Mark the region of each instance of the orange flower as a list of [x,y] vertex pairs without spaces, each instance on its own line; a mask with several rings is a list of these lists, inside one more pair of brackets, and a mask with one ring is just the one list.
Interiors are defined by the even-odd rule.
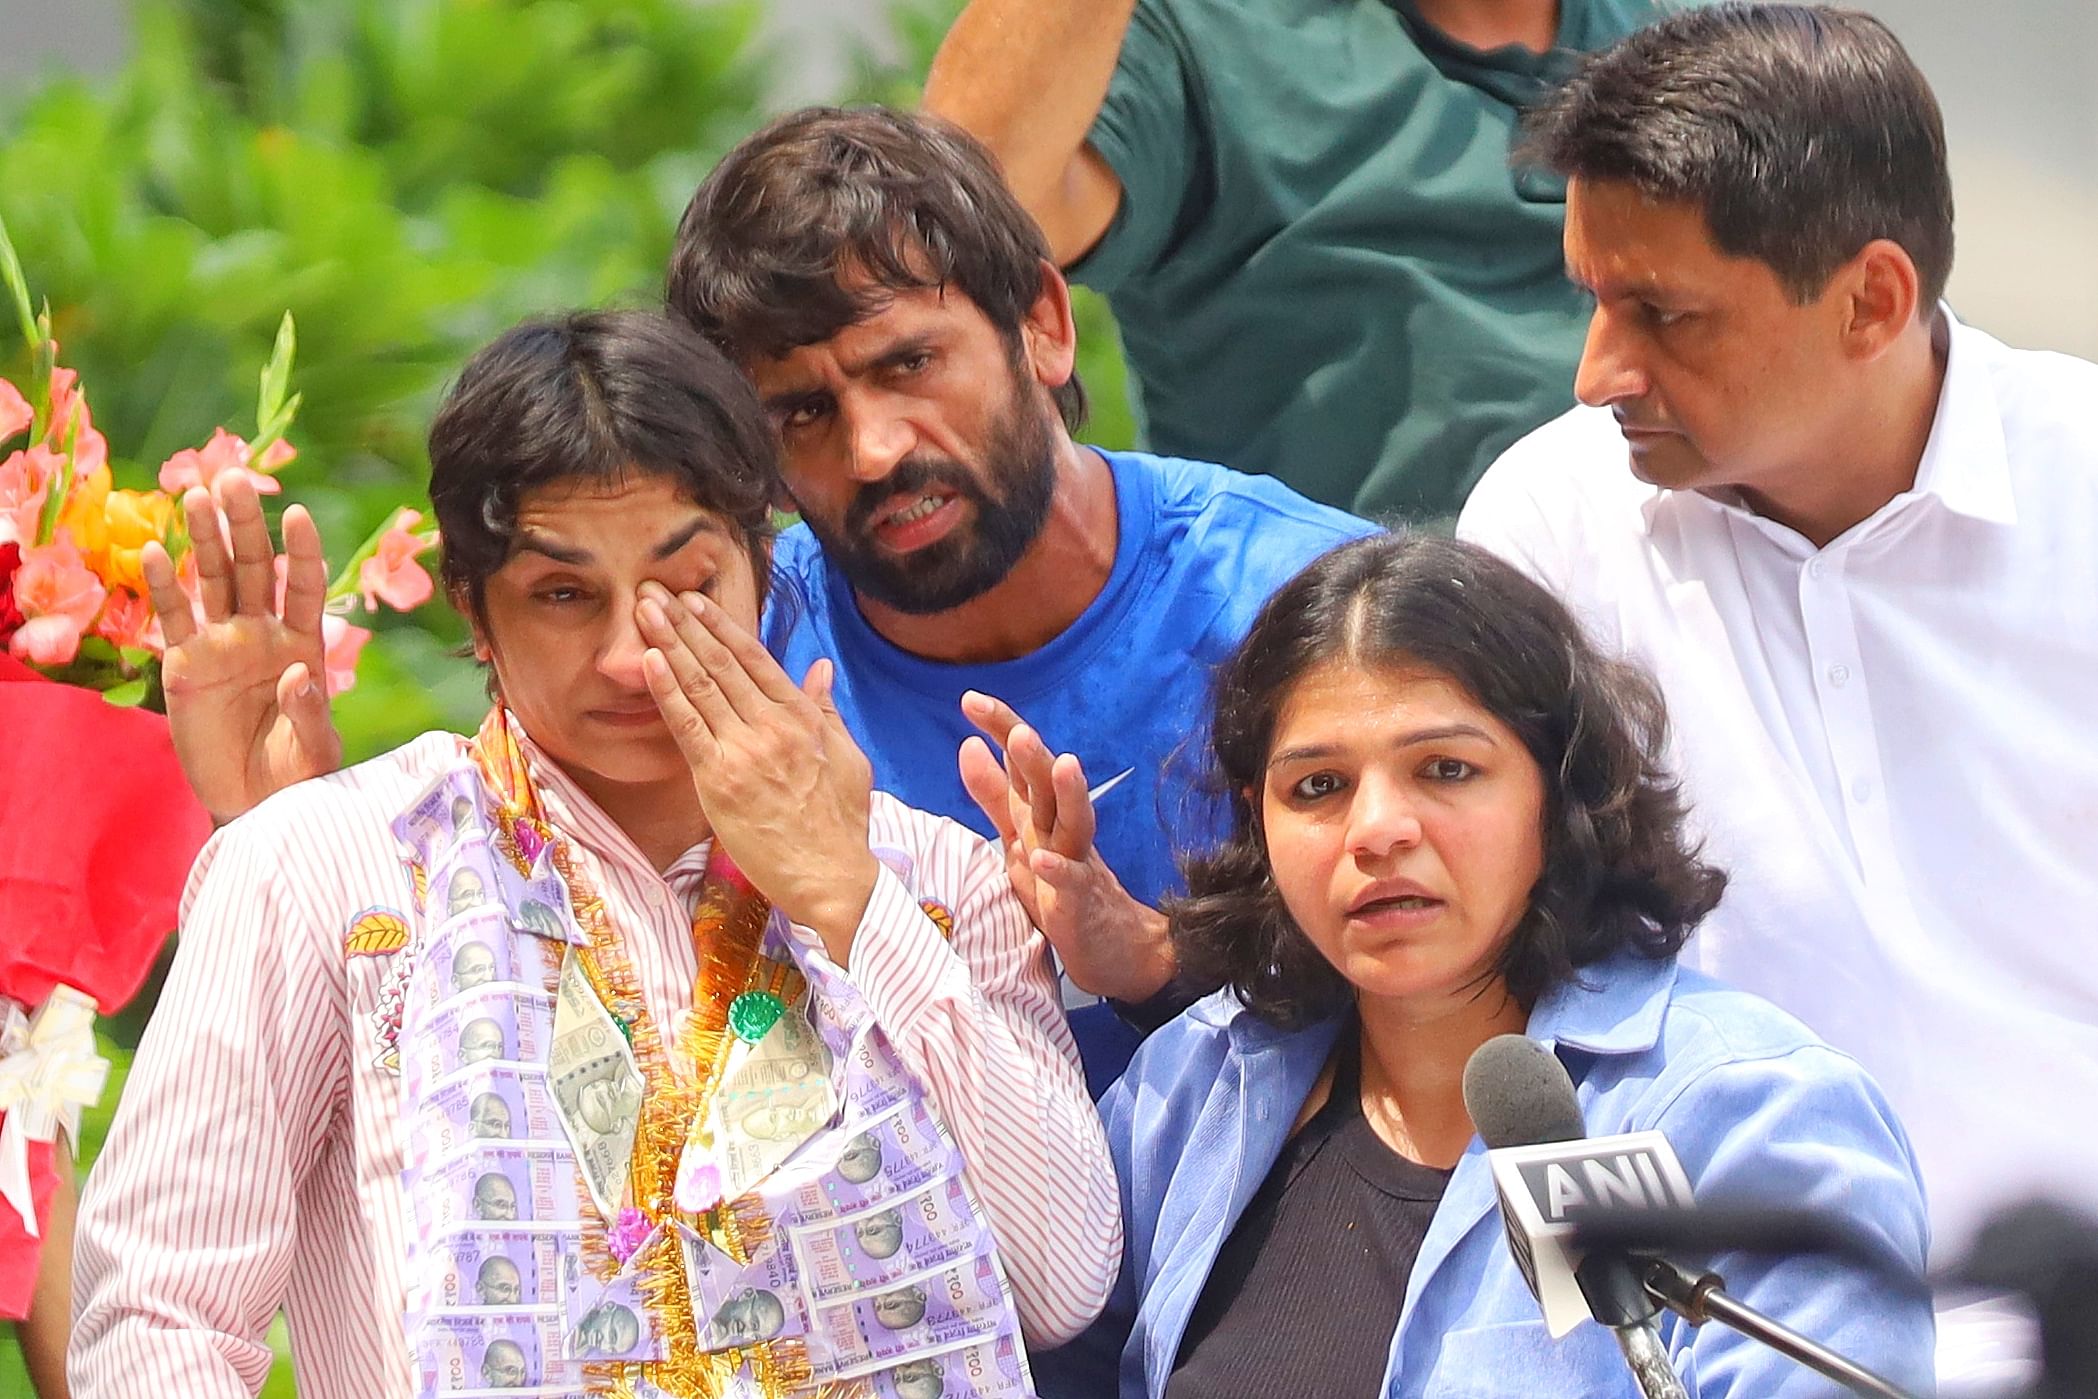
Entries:
[[175,502],[160,492],[120,490],[108,493],[103,513],[106,530],[106,558],[101,571],[110,585],[144,593],[146,585],[140,560],[143,546],[150,541],[164,541],[173,522]]
[[89,568],[66,532],[60,531],[52,544],[22,549],[21,562],[13,578],[15,603],[26,619],[8,644],[17,657],[42,665],[63,665],[75,659],[81,638],[99,613],[108,590]]
[[420,512],[403,508],[381,536],[373,555],[361,564],[358,580],[367,612],[375,611],[380,600],[397,611],[408,612],[430,600],[435,588],[428,573],[415,558],[434,542],[411,532],[421,519]]
[[4,379],[0,379],[0,443],[27,430],[33,422],[33,411],[27,401],[11,383]]
[[77,466],[74,480],[57,520],[57,528],[68,530],[89,566],[100,572],[104,567],[109,541],[109,530],[105,515],[105,506],[111,495],[111,472],[106,462],[84,471]]

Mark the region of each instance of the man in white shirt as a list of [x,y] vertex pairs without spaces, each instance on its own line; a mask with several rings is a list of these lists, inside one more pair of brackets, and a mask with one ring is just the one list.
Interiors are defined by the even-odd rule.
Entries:
[[[1571,179],[1565,247],[1570,275],[1596,298],[1573,410],[1515,445],[1471,496],[1458,531],[1513,558],[1565,596],[1595,631],[1656,669],[1675,720],[1675,759],[1731,890],[1687,953],[1713,972],[1777,1000],[1868,1065],[1898,1105],[1925,1166],[1939,1264],[1957,1260],[1994,1207],[2042,1192],[2098,1208],[2098,820],[2098,367],[2062,356],[2015,351],[1956,321],[1939,300],[1952,258],[1951,201],[1941,122],[1927,84],[1890,33],[1863,14],[1778,5],[1683,13],[1612,49],[1532,119],[1536,152]],[[2029,1340],[1999,1306],[1948,1301],[1941,1314],[1939,1373],[1949,1393],[2015,1376]]]

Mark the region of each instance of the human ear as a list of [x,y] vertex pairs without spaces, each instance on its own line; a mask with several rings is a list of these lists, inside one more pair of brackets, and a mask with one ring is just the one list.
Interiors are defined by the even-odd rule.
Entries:
[[1920,276],[1908,252],[1893,240],[1881,238],[1867,243],[1835,276],[1843,292],[1844,323],[1841,330],[1847,352],[1857,360],[1873,360],[1901,339],[1922,313]]
[[1028,364],[1037,381],[1052,391],[1067,383],[1076,369],[1076,331],[1069,287],[1061,271],[1047,259],[1040,261],[1041,283],[1037,296],[1024,315],[1020,330]]
[[485,622],[468,589],[461,585],[449,588],[447,594],[448,601],[455,611],[467,622],[470,632],[470,647],[473,658],[483,665],[492,664],[492,649]]

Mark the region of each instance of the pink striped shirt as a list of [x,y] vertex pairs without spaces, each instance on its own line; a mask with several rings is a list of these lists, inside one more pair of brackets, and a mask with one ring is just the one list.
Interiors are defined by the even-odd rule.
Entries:
[[[216,1399],[256,1393],[272,1361],[265,1334],[280,1307],[287,1313],[301,1399],[379,1399],[413,1392],[403,1328],[406,1209],[399,1077],[381,1066],[376,1013],[393,956],[344,956],[345,933],[375,908],[414,919],[410,888],[390,824],[462,750],[458,736],[432,733],[372,762],[285,790],[215,836],[194,867],[184,899],[180,951],[79,1212],[70,1380],[78,1398]],[[1117,1188],[1040,937],[1010,890],[1000,852],[971,831],[875,794],[869,844],[904,856],[916,894],[885,867],[851,949],[849,972],[904,1062],[921,1075],[967,1156],[969,1177],[994,1227],[1027,1338],[1052,1345],[1077,1333],[1104,1304],[1122,1253]],[[704,876],[706,846],[693,848],[660,875],[621,830],[548,760],[532,759],[547,818],[569,838],[582,874],[606,900],[656,1023],[669,1027],[689,1005],[698,962],[689,919]],[[955,915],[950,942],[918,901],[937,900]]]

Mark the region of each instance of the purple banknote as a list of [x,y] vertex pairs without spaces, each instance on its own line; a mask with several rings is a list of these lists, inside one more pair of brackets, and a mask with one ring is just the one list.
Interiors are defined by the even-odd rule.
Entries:
[[903,1279],[968,1258],[989,1246],[961,1177],[950,1177],[926,1189],[863,1212],[807,1228],[790,1230],[790,1245],[809,1299],[819,1303],[833,1302],[850,1293],[885,1288]]
[[1003,1330],[1009,1295],[992,1256],[980,1255],[957,1266],[812,1311],[809,1338],[809,1360],[818,1379],[860,1376],[933,1351],[990,1339]]
[[475,1143],[460,1155],[427,1168],[413,1193],[417,1228],[429,1235],[463,1222],[509,1223],[519,1221],[566,1223],[581,1219],[582,1205],[573,1157],[566,1148],[542,1148]]

